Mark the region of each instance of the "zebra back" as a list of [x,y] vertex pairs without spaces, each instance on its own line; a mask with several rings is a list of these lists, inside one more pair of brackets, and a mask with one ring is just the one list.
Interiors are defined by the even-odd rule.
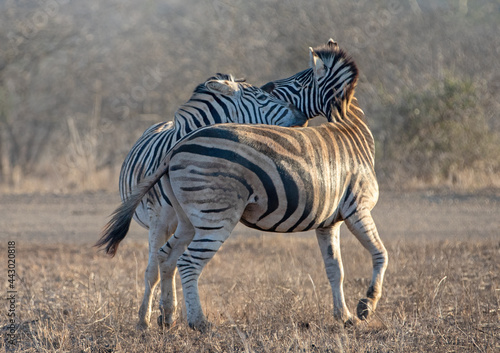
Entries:
[[[236,80],[230,75],[218,74],[196,87],[190,99],[178,109],[175,114],[173,123],[165,122],[156,124],[146,130],[129,152],[121,168],[119,183],[120,194],[123,202],[128,199],[142,179],[151,174],[159,168],[162,159],[176,142],[194,130],[204,126],[223,123],[273,124],[283,126],[301,126],[307,122],[307,117],[303,113],[288,102],[284,102],[264,91],[241,80]],[[149,227],[148,207],[164,207],[170,203],[160,181],[148,194],[136,211],[134,217],[138,223],[147,228]],[[127,226],[114,236],[123,238],[128,230]]]

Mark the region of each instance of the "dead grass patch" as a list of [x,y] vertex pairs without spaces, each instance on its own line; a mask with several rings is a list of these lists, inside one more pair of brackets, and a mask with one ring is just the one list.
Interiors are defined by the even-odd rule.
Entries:
[[[16,331],[18,338],[17,350],[26,352],[323,352],[496,352],[500,347],[500,245],[498,240],[455,241],[437,241],[427,240],[423,243],[402,240],[386,242],[390,257],[383,294],[376,317],[354,329],[345,329],[333,320],[330,289],[314,237],[302,236],[263,235],[250,237],[233,236],[205,269],[200,282],[200,290],[205,312],[214,326],[210,332],[203,334],[190,330],[182,317],[171,330],[161,330],[154,325],[148,332],[137,331],[135,325],[143,288],[143,271],[147,262],[147,244],[126,242],[114,259],[109,259],[88,246],[28,244],[20,243],[17,248],[18,293]],[[366,290],[371,273],[371,260],[355,240],[347,237],[342,242],[346,276],[345,291],[351,311]],[[153,321],[159,313],[153,312]],[[3,349],[8,348],[2,340]]]

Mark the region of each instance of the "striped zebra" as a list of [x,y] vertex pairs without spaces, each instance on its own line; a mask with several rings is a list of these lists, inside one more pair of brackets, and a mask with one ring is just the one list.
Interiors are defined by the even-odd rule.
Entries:
[[[309,47],[309,68],[298,73],[288,78],[272,81],[260,87],[280,99],[292,103],[309,117],[322,116],[328,119],[331,115],[333,92],[341,90],[344,83],[342,79],[342,75],[349,74],[346,70],[348,69],[343,63],[332,64],[332,54],[339,50],[338,45],[334,40],[330,38],[326,45],[313,49]],[[359,109],[357,100],[353,98],[352,103],[355,108]]]
[[[110,229],[130,222],[131,215],[143,196],[162,176],[167,176],[164,187],[178,217],[178,226],[174,234],[159,251],[160,268],[172,277],[177,266],[180,273],[189,325],[202,331],[208,325],[201,306],[198,290],[198,280],[204,267],[223,244],[239,221],[252,228],[273,232],[297,232],[315,229],[333,296],[334,317],[346,324],[354,324],[358,319],[366,319],[375,308],[381,296],[383,279],[388,260],[387,252],[380,239],[370,212],[378,200],[378,186],[374,170],[374,140],[361,111],[352,101],[358,73],[354,62],[338,46],[328,43],[329,54],[317,59],[326,64],[320,69],[338,72],[332,81],[338,89],[332,90],[329,122],[319,127],[288,129],[272,126],[258,126],[229,124],[202,128],[187,136],[177,144],[162,162],[159,169],[142,183],[131,197],[118,209],[109,225]],[[352,316],[345,303],[343,288],[343,269],[339,244],[339,228],[343,222],[371,254],[374,272],[366,296],[357,305],[357,317]]]
[[[120,194],[123,201],[127,200],[140,182],[158,168],[161,160],[178,140],[192,131],[203,126],[230,122],[260,124],[272,124],[284,126],[294,126],[307,124],[307,118],[291,104],[281,101],[262,90],[240,80],[235,80],[231,75],[217,74],[198,86],[189,101],[180,107],[175,114],[173,122],[162,122],[149,127],[131,149],[122,166],[119,181]],[[165,193],[161,179],[141,201],[134,214],[134,219],[141,225],[149,230],[149,256],[147,268],[145,272],[145,292],[139,312],[139,327],[149,327],[153,291],[159,281],[157,254],[158,250],[173,233],[177,225],[176,215]],[[128,226],[121,234],[123,238],[128,230]],[[162,297],[161,301],[169,301]],[[97,245],[103,245],[103,240]]]

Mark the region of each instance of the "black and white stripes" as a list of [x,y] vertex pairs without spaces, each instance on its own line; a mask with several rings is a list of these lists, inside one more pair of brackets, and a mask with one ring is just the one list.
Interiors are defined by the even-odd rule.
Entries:
[[[120,193],[122,200],[126,200],[140,181],[146,176],[158,169],[161,160],[175,143],[188,133],[203,126],[225,123],[271,124],[285,126],[297,126],[304,125],[308,120],[293,105],[287,104],[262,90],[241,81],[234,80],[232,75],[218,74],[196,87],[190,100],[180,107],[175,114],[173,122],[164,122],[156,124],[147,129],[131,149],[122,166],[119,182]],[[144,227],[149,228],[149,219],[148,208],[160,207],[169,203],[160,182],[150,192],[150,197],[141,204],[136,211],[134,218]]]
[[352,322],[353,318],[346,306],[342,288],[342,264],[337,240],[339,226],[343,221],[371,254],[374,267],[373,277],[365,299],[358,304],[358,317],[364,319],[375,308],[381,294],[383,277],[387,263],[387,253],[379,237],[370,212],[378,198],[378,187],[374,171],[374,156],[370,153],[373,141],[360,112],[355,113],[347,108],[344,113],[334,109],[332,122],[318,127],[290,129],[277,127],[227,124],[198,130],[179,143],[171,152],[167,170],[168,180],[167,192],[179,217],[179,229],[163,248],[166,262],[172,261],[171,253],[187,247],[177,261],[184,289],[189,324],[202,329],[206,324],[199,299],[197,285],[202,270],[231,233],[239,220],[249,227],[274,232],[294,232],[316,229],[318,238],[323,254],[328,277],[331,283],[334,300],[334,315],[344,322]]
[[229,236],[239,220],[251,228],[274,232],[296,232],[315,229],[333,294],[334,316],[346,323],[353,323],[356,319],[346,307],[343,290],[343,270],[339,244],[339,227],[344,222],[372,256],[373,274],[366,298],[360,300],[357,309],[357,318],[365,319],[375,308],[381,295],[383,279],[388,257],[370,213],[378,198],[378,186],[374,170],[374,141],[354,96],[358,73],[354,61],[331,40],[325,46],[311,51],[311,68],[289,78],[266,84],[264,88],[283,99],[296,104],[308,117],[319,114],[327,117],[328,123],[318,127],[292,129],[274,126],[227,124],[201,128],[184,137],[160,163],[158,169],[141,183],[130,197],[118,210],[105,231],[101,242],[112,254],[121,238],[113,236],[113,232],[130,223],[131,214],[146,193],[160,180],[178,218],[178,226],[174,234],[160,250],[158,256],[165,292],[164,312],[167,324],[172,322],[176,304],[173,278],[177,267],[180,272],[189,325],[204,330],[207,322],[202,310],[198,289],[198,281],[203,269]]

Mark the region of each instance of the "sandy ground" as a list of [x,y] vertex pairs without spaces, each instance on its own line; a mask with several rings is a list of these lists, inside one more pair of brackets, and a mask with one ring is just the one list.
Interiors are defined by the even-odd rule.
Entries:
[[[91,247],[99,237],[100,230],[120,200],[117,194],[91,193],[68,195],[0,195],[0,257],[6,266],[9,241],[15,240],[17,276],[11,281],[16,290],[16,306],[5,300],[1,313],[15,309],[17,326],[12,329],[0,320],[0,353],[3,347],[5,335],[13,330],[20,351],[33,352],[158,352],[229,352],[233,351],[286,352],[499,352],[500,282],[500,191],[485,191],[467,194],[420,191],[408,193],[383,192],[374,212],[374,218],[390,255],[383,294],[374,319],[352,330],[336,324],[331,314],[331,294],[313,232],[291,238],[280,236],[260,237],[261,233],[240,225],[204,272],[200,290],[204,309],[216,328],[210,334],[202,335],[189,329],[184,316],[185,309],[181,303],[178,324],[164,333],[157,328],[159,290],[153,305],[153,327],[145,333],[136,331],[137,313],[143,291],[143,274],[147,260],[147,232],[134,223],[116,258],[108,259]],[[346,302],[353,309],[366,290],[371,272],[371,260],[344,226],[342,240],[342,255],[344,259]],[[4,293],[10,282],[5,267],[2,272]],[[178,279],[178,299],[183,298]]]
[[[401,193],[382,190],[379,201],[373,212],[382,239],[404,241],[405,239],[464,240],[481,238],[500,239],[500,190],[490,190],[473,193],[459,193],[428,191]],[[100,230],[107,221],[110,215],[120,201],[119,195],[110,193],[86,193],[69,195],[41,195],[37,194],[17,195],[0,195],[0,241],[16,240],[20,246],[25,243],[45,243],[93,244],[99,237]],[[147,242],[147,232],[134,222],[127,239]],[[240,224],[232,234],[261,234]],[[343,233],[346,237],[348,232],[344,227]]]

